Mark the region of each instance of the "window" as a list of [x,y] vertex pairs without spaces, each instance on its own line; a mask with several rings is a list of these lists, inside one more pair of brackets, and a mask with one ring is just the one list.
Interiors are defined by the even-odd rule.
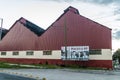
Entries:
[[6,52],[1,52],[1,55],[6,55]]
[[28,51],[27,50],[26,55],[34,55],[34,52],[32,51]]
[[90,55],[101,55],[101,50],[90,50],[89,54],[90,52]]
[[17,52],[13,52],[13,55],[19,55],[19,52],[15,51]]
[[43,55],[52,55],[52,51],[43,51]]

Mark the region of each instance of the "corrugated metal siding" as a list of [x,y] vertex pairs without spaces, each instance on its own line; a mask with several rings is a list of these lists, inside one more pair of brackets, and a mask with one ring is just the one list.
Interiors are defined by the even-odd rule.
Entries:
[[0,49],[4,51],[5,49],[5,51],[8,50],[6,51],[19,50],[31,50],[36,49],[36,45],[35,44],[37,37],[38,39],[37,35],[36,35],[28,29],[21,24],[22,23],[17,22],[14,26],[13,28],[12,26],[12,28],[3,39],[1,42],[0,47]]
[[[43,42],[43,45],[39,45],[39,49],[57,50],[61,48],[61,46],[64,46],[65,42],[64,36],[65,36],[64,30],[65,22],[66,22],[67,31],[67,45],[70,46],[83,46],[87,45],[90,46],[90,49],[111,49],[111,30],[108,28],[103,26],[88,19],[84,17],[77,14],[73,13],[69,11],[64,15],[63,16],[63,17],[54,23],[43,35],[39,37],[39,40],[42,44]],[[66,21],[64,19],[65,19],[66,16]]]
[[60,47],[65,45],[65,31],[64,33],[65,28],[65,24],[66,24],[67,30],[67,45],[70,46],[90,46],[90,49],[111,49],[111,29],[110,29],[92,21],[80,15],[68,10],[68,11],[63,14],[65,15],[63,15],[46,30],[42,35],[38,37],[38,36],[28,29],[18,21],[10,30],[0,43],[0,50],[5,50],[9,51],[16,50],[57,50],[61,49],[62,48]]

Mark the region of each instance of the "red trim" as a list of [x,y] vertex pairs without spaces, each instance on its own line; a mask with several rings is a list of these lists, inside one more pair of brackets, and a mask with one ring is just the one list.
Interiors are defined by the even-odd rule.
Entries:
[[69,61],[64,61],[60,59],[32,59],[18,58],[20,59],[16,58],[0,58],[0,61],[4,62],[15,63],[20,64],[18,63],[23,64],[48,64],[61,65],[65,65],[63,64],[68,65],[76,65],[88,67],[96,67],[103,68],[112,69],[112,60],[96,60],[82,61],[73,61],[67,60]]

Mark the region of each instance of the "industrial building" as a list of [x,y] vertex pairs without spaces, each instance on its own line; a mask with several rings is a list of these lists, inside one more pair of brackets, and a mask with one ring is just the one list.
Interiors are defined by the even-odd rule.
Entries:
[[[98,23],[87,18],[79,14],[79,11],[75,8],[70,6],[66,9],[65,9],[63,14],[53,23],[45,30],[36,25],[29,21],[23,18],[21,18],[14,23],[7,33],[0,42],[0,61],[15,63],[32,64],[46,64],[65,65],[76,65],[90,67],[110,68],[112,69],[112,56],[111,33],[111,29]],[[82,47],[86,46],[89,47],[89,59],[85,61],[83,60],[67,59],[67,57],[64,61],[61,57],[61,52],[62,54],[61,48],[64,47],[67,49],[68,46],[71,47],[77,46]]]

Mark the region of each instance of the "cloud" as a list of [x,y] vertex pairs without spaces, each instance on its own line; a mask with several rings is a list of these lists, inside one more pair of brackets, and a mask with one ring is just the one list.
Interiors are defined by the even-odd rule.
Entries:
[[[114,16],[117,15],[119,15],[120,16],[120,4],[119,6],[120,0],[76,0],[79,1],[86,2],[100,5],[107,5],[105,6],[110,5],[112,6],[114,10],[113,11]],[[118,21],[120,21],[120,17],[116,19]]]
[[119,14],[120,14],[120,6],[117,6],[114,11],[114,15]]
[[74,2],[78,1],[83,2],[95,3],[100,4],[107,4],[116,3],[120,2],[120,0],[42,0],[44,1],[48,1],[61,2]]
[[120,30],[119,30],[114,33],[113,34],[113,39],[115,39],[120,40]]
[[114,9],[114,15],[117,15],[118,17],[117,16],[116,21],[119,21],[120,23],[120,7],[119,5],[119,9],[118,7],[115,11]]
[[[67,3],[73,2],[77,0],[40,0],[40,1],[67,2]],[[39,1],[39,0],[38,0]]]
[[119,6],[120,0],[44,0],[42,1],[47,1],[60,2],[72,3],[73,2],[82,2],[95,4],[102,5],[107,5],[114,4],[115,8],[114,15],[116,15],[120,14],[120,4]]
[[87,2],[100,4],[109,4],[115,2],[112,0],[77,0],[80,1]]

